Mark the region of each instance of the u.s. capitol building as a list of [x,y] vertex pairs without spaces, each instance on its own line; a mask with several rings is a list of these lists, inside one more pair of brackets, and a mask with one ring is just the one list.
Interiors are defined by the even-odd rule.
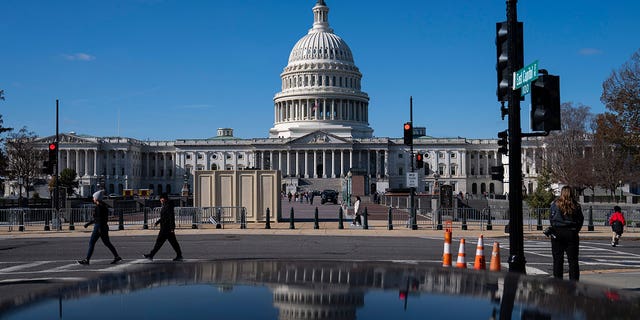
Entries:
[[[351,48],[331,28],[329,22],[329,8],[323,0],[318,0],[313,7],[313,23],[311,29],[294,46],[289,55],[288,63],[281,74],[281,91],[275,94],[273,127],[269,131],[267,138],[240,139],[233,136],[233,128],[220,128],[214,138],[165,141],[146,141],[123,137],[98,137],[67,133],[60,135],[58,169],[71,168],[77,172],[80,182],[79,194],[87,196],[94,191],[98,182],[103,180],[108,193],[122,194],[124,189],[151,189],[156,195],[162,192],[179,193],[185,183],[192,184],[194,170],[230,170],[261,169],[280,170],[285,184],[304,190],[339,189],[343,179],[349,175],[365,176],[366,194],[407,187],[407,172],[411,171],[411,153],[401,138],[375,137],[369,123],[369,97],[362,87],[362,75],[355,63]],[[438,138],[426,136],[426,129],[414,128],[414,153],[424,153],[424,168],[419,169],[419,192],[432,193],[435,185],[447,184],[453,187],[454,192],[473,195],[490,194],[503,194],[509,189],[506,183],[491,180],[490,167],[502,164],[507,158],[497,152],[497,139]],[[522,154],[524,186],[531,193],[535,187],[536,159],[541,157],[540,146],[532,141],[523,141]],[[45,149],[47,143],[55,141],[55,135],[39,139]]]

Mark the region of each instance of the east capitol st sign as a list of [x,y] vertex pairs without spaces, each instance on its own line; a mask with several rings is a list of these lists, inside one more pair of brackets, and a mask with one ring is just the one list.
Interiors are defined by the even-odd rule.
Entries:
[[530,83],[538,78],[538,62],[537,60],[532,63],[517,71],[513,75],[513,90],[520,88],[522,88],[521,95],[527,95],[530,91]]

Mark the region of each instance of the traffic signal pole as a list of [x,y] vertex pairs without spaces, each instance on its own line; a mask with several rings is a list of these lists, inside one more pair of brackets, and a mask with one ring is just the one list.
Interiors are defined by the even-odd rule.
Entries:
[[[410,187],[410,206],[411,228],[413,230],[417,230],[417,220],[415,207],[414,203],[415,199],[414,200],[415,187]],[[410,115],[412,142],[410,146],[410,152],[411,172],[414,173],[414,163],[413,140],[413,121],[412,100],[412,96],[410,96]]]
[[[59,101],[60,100],[56,99],[56,135],[55,142],[56,148],[55,149],[56,155],[56,160],[54,165],[55,167],[54,171],[55,183],[55,189],[54,198],[56,213],[58,216],[55,218],[59,219],[59,213],[60,206],[59,201],[59,168],[58,164],[59,154],[59,144],[58,146],[59,138]],[[58,227],[59,230],[62,230],[62,226],[60,220],[59,220]]]
[[520,111],[521,113],[520,103],[521,89],[510,90],[513,88],[513,73],[517,71],[515,61],[518,61],[518,57],[522,56],[524,52],[519,52],[516,42],[517,26],[517,0],[506,0],[507,7],[506,10],[508,34],[508,54],[509,86],[508,124],[509,138],[509,211],[510,215],[509,220],[509,231],[510,255],[508,260],[509,266],[509,272],[525,273],[525,267],[526,261],[524,255],[523,226],[522,185],[521,152],[521,142],[522,136]]

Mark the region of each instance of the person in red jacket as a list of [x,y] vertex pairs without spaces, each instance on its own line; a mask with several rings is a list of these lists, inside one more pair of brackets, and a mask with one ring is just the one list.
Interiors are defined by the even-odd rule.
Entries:
[[614,211],[609,220],[609,224],[611,227],[613,232],[611,246],[616,247],[623,232],[625,221],[624,217],[619,206],[614,206]]

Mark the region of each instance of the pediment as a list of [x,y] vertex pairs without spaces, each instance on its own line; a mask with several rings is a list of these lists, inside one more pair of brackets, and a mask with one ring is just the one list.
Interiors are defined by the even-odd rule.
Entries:
[[[74,144],[94,144],[97,142],[92,140],[74,135],[64,134],[59,134],[59,143]],[[54,135],[52,136],[44,137],[40,139],[39,138],[39,142],[47,143],[51,143],[55,142],[55,140],[56,136]]]
[[323,131],[316,131],[306,135],[293,140],[288,143],[291,145],[311,145],[334,144],[340,144],[351,143],[351,141],[345,139]]

